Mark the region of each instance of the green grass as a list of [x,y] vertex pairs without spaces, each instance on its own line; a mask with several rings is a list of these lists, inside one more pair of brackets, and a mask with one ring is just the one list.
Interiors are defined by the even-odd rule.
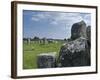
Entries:
[[37,55],[42,53],[55,52],[57,53],[57,57],[58,56],[60,48],[62,44],[63,43],[59,41],[58,43],[54,43],[42,44],[32,42],[29,44],[28,44],[24,42],[23,43],[23,69],[36,69],[37,67]]

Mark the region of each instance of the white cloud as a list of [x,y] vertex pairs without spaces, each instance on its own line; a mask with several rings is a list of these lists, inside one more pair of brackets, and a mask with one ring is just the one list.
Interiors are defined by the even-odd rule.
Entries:
[[40,20],[52,18],[52,15],[51,15],[46,12],[41,12],[32,16],[32,20],[36,19]]
[[59,24],[55,21],[52,21],[51,24],[55,25]]
[[86,24],[90,25],[91,23],[90,24],[90,19],[91,15],[89,14],[84,13],[86,14],[83,13],[64,13],[58,12],[60,13],[56,12],[40,12],[32,16],[32,20],[35,21],[39,21],[48,20],[50,24],[55,25],[61,25],[66,24],[66,26],[71,26],[72,24],[80,21],[83,20],[87,23]]
[[91,14],[88,14],[84,16],[84,21],[85,21],[87,25],[91,25],[91,20],[90,22],[91,18]]
[[32,20],[35,21],[39,21],[41,19],[35,18],[37,17],[32,17]]
[[54,21],[58,22],[56,23],[68,24],[72,24],[76,22],[78,22],[82,20],[82,18],[79,13],[58,13],[58,15],[52,18],[54,18]]

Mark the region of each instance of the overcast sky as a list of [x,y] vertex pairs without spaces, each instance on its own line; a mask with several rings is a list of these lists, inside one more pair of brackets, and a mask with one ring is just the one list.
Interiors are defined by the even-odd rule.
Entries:
[[87,26],[91,24],[91,14],[89,13],[80,13],[64,12],[55,12],[47,11],[49,12],[45,11],[35,11],[27,10],[23,10],[23,33],[24,31],[23,36],[26,38],[34,38],[32,37],[37,36],[41,38],[45,37],[47,38],[60,39],[69,38],[71,35],[71,28],[73,24],[82,20],[84,20],[87,25]]

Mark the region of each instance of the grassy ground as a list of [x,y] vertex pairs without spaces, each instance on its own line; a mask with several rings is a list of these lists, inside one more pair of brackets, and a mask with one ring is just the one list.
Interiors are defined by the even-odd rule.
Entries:
[[59,51],[62,44],[63,43],[59,41],[58,43],[54,43],[42,44],[32,42],[29,44],[28,44],[24,42],[23,43],[23,69],[33,69],[37,68],[37,62],[36,64],[37,60],[37,55],[41,53],[55,52],[57,52],[57,56],[59,53]]

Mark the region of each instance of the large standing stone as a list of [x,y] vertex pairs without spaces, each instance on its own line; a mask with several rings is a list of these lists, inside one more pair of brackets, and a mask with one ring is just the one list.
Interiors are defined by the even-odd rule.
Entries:
[[56,56],[55,52],[51,52],[53,53],[43,53],[38,55],[37,60],[37,64],[38,68],[52,68],[56,66]]
[[65,67],[80,66],[89,66],[90,64],[90,57],[89,48],[87,43],[87,39],[83,38],[85,37],[81,37],[73,41],[71,41],[62,46],[60,52],[58,62],[60,65],[60,67]]
[[86,39],[86,23],[83,21],[76,23],[72,25],[71,32],[71,39],[74,40],[80,37],[85,37]]

